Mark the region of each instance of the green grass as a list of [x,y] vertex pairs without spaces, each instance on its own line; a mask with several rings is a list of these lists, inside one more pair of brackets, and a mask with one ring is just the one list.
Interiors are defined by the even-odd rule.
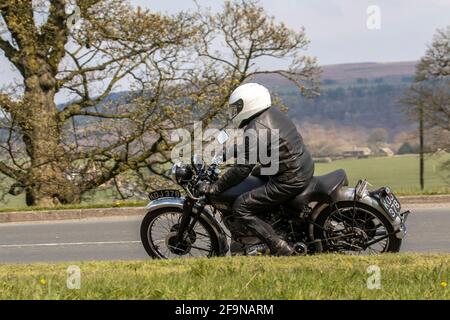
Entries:
[[350,185],[355,185],[358,179],[366,179],[376,188],[384,186],[389,186],[397,193],[401,195],[426,194],[446,194],[450,193],[450,188],[448,182],[443,177],[448,176],[450,172],[442,172],[439,167],[443,160],[450,158],[450,156],[432,157],[427,157],[425,163],[425,189],[423,193],[420,189],[419,180],[419,159],[417,155],[386,157],[362,159],[349,159],[339,160],[329,163],[316,163],[316,174],[321,175],[340,168],[345,169],[349,178]]
[[[450,155],[438,157],[434,156],[427,156],[425,163],[425,190],[421,192],[419,184],[419,160],[417,155],[409,155],[405,156],[386,157],[362,159],[348,159],[340,160],[329,163],[316,163],[316,175],[320,175],[325,174],[340,168],[345,169],[349,177],[350,185],[354,186],[359,178],[366,178],[375,188],[383,186],[390,186],[398,195],[435,194],[450,194],[450,187],[447,181],[443,177],[448,176],[450,172],[440,172],[440,164],[445,160],[450,160]],[[62,206],[55,209],[101,208],[117,206],[114,201],[114,195],[112,190],[103,190],[97,192],[80,205]],[[49,208],[28,208],[24,206],[24,195],[17,197],[7,197],[8,202],[4,203],[0,202],[0,212],[10,211],[45,210]],[[130,201],[120,202],[120,206],[140,206],[146,203],[134,200]]]
[[[132,199],[124,201],[113,201],[117,198],[117,194],[110,190],[101,190],[96,192],[92,195],[83,200],[81,204],[67,205],[62,205],[52,209],[58,210],[65,209],[75,209],[98,208],[102,208],[122,206],[140,206],[145,204],[145,202],[139,201],[136,199]],[[18,196],[6,196],[6,202],[0,202],[0,212],[12,211],[46,210],[50,208],[42,207],[25,207],[25,197],[23,194]],[[2,187],[0,183],[0,190]]]
[[87,203],[82,204],[66,205],[62,205],[54,207],[10,207],[0,208],[0,213],[5,212],[10,212],[14,211],[15,212],[34,211],[59,210],[82,209],[118,208],[121,207],[140,207],[144,206],[149,202],[141,201],[118,201],[114,202],[97,203],[93,204]]
[[[450,299],[448,285],[450,254],[388,254],[377,256],[363,257],[335,255],[324,255],[289,258],[259,257],[235,257],[162,261],[64,263],[59,264],[0,265],[0,299],[446,299]],[[78,265],[81,270],[81,290],[70,290],[66,288],[67,274],[66,270],[69,265]],[[367,281],[370,276],[366,269],[373,264],[380,267],[381,289],[368,290]]]

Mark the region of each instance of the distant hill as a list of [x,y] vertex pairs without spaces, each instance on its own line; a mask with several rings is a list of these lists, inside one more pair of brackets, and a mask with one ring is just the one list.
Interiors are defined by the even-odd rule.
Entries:
[[289,108],[289,113],[296,123],[338,127],[346,127],[346,133],[349,128],[354,128],[359,132],[364,131],[368,132],[375,128],[384,128],[388,131],[391,142],[400,133],[414,130],[415,124],[411,122],[405,112],[405,108],[399,101],[405,90],[413,80],[415,68],[415,62],[396,62],[392,63],[355,63],[323,66],[321,95],[313,100],[305,99],[291,82],[277,75],[263,75],[254,80],[267,86],[276,93]]
[[[362,79],[374,80],[381,78],[388,82],[410,82],[414,74],[416,62],[414,61],[410,61],[408,62],[400,62],[378,63],[373,62],[359,63],[353,63],[329,65],[321,66],[322,70],[321,80],[326,86],[329,81],[337,83],[343,83],[347,84],[356,83]],[[269,87],[274,87],[291,86],[292,84],[289,80],[277,75],[260,75],[255,80]]]
[[355,63],[331,65],[322,66],[323,72],[322,79],[327,79],[346,82],[364,78],[371,79],[381,78],[388,79],[401,79],[410,77],[414,74],[416,62],[403,62],[381,63],[374,63],[371,62],[367,63]]

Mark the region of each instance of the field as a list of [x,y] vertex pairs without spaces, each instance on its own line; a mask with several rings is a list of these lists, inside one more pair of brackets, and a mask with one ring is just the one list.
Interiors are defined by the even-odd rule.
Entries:
[[[446,299],[450,299],[448,285],[450,254],[396,254],[365,257],[333,255],[322,255],[290,258],[242,257],[188,260],[124,262],[89,262],[68,264],[0,265],[0,299]],[[78,265],[81,272],[80,290],[68,290],[67,285],[67,269],[69,265]],[[373,270],[379,267],[379,283],[375,279],[376,275]]]
[[[321,175],[340,168],[345,169],[349,177],[350,185],[355,185],[358,179],[363,178],[367,179],[373,186],[372,188],[384,186],[390,186],[394,191],[400,195],[420,194],[419,179],[419,163],[418,156],[414,155],[363,159],[348,159],[340,160],[329,163],[316,163],[316,175]],[[444,177],[449,175],[449,172],[441,172],[439,167],[443,160],[450,159],[449,155],[439,157],[431,156],[426,157],[425,187],[424,194],[437,194],[450,193],[449,184],[445,181]],[[111,191],[106,190],[97,193],[88,201],[84,202],[81,207],[105,207],[110,206],[115,202],[114,197]],[[22,195],[18,197],[7,197],[7,202],[0,202],[0,211],[24,208],[24,200]],[[132,205],[141,204],[139,199],[134,199]],[[79,206],[68,206],[74,208],[78,208]],[[127,205],[122,203],[118,205]]]
[[[345,169],[349,178],[350,185],[355,185],[358,179],[367,179],[375,188],[383,186],[389,186],[394,191],[399,194],[416,194],[420,193],[419,176],[419,158],[415,155],[409,155],[405,156],[383,157],[378,158],[358,159],[348,159],[340,160],[329,163],[316,163],[316,174],[319,175],[327,173],[340,168]],[[442,193],[449,193],[449,182],[445,180],[446,175],[448,177],[450,173],[440,171],[440,164],[445,160],[449,159],[448,155],[439,157],[433,156],[426,157],[425,164],[425,194]]]

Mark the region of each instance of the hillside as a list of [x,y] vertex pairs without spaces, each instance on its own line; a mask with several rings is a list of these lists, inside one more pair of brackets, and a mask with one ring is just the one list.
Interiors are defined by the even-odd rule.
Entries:
[[[312,100],[302,97],[297,88],[287,80],[279,76],[272,75],[259,77],[255,80],[267,86],[280,97],[282,101],[289,109],[289,114],[296,123],[306,131],[308,138],[314,144],[321,140],[336,140],[344,147],[359,145],[364,145],[370,132],[377,128],[384,128],[388,134],[388,142],[397,145],[405,141],[410,133],[415,131],[416,126],[408,117],[405,106],[401,104],[400,100],[405,90],[413,80],[415,66],[415,62],[396,62],[392,63],[357,63],[323,66],[321,80],[322,84],[320,96]],[[343,146],[342,140],[346,140],[347,144]]]
[[[383,78],[383,80],[392,83],[394,82],[411,81],[413,75],[415,70],[416,61],[411,61],[407,62],[401,62],[379,63],[372,62],[360,63],[354,63],[327,65],[321,66],[322,70],[321,80],[326,85],[328,81],[334,81],[341,84],[345,83],[347,84],[356,83],[358,79],[370,79],[374,80],[378,78]],[[273,88],[293,85],[287,80],[277,75],[261,75],[257,79],[260,83]]]
[[391,63],[356,63],[332,65],[323,66],[323,73],[322,78],[345,82],[355,80],[361,78],[365,78],[374,79],[378,78],[391,79],[403,79],[404,77],[408,77],[414,74],[415,66],[416,62],[393,62]]

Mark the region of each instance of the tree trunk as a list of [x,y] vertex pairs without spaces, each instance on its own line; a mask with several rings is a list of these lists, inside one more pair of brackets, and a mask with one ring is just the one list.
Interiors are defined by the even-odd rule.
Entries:
[[424,191],[425,187],[424,176],[425,167],[424,160],[424,151],[425,153],[424,146],[424,126],[423,111],[422,106],[420,110],[419,129],[419,147],[420,161],[419,166],[420,164],[419,175],[420,187],[421,191]]
[[26,193],[27,205],[50,206],[60,204],[80,202],[81,197],[77,188],[70,180],[66,171],[69,163],[60,142],[61,136],[61,125],[58,121],[56,105],[54,101],[56,79],[48,72],[41,72],[28,76],[25,81],[25,104],[20,116],[19,124],[22,130],[23,138],[31,164],[30,168],[27,173],[27,179],[28,183],[25,187]]

